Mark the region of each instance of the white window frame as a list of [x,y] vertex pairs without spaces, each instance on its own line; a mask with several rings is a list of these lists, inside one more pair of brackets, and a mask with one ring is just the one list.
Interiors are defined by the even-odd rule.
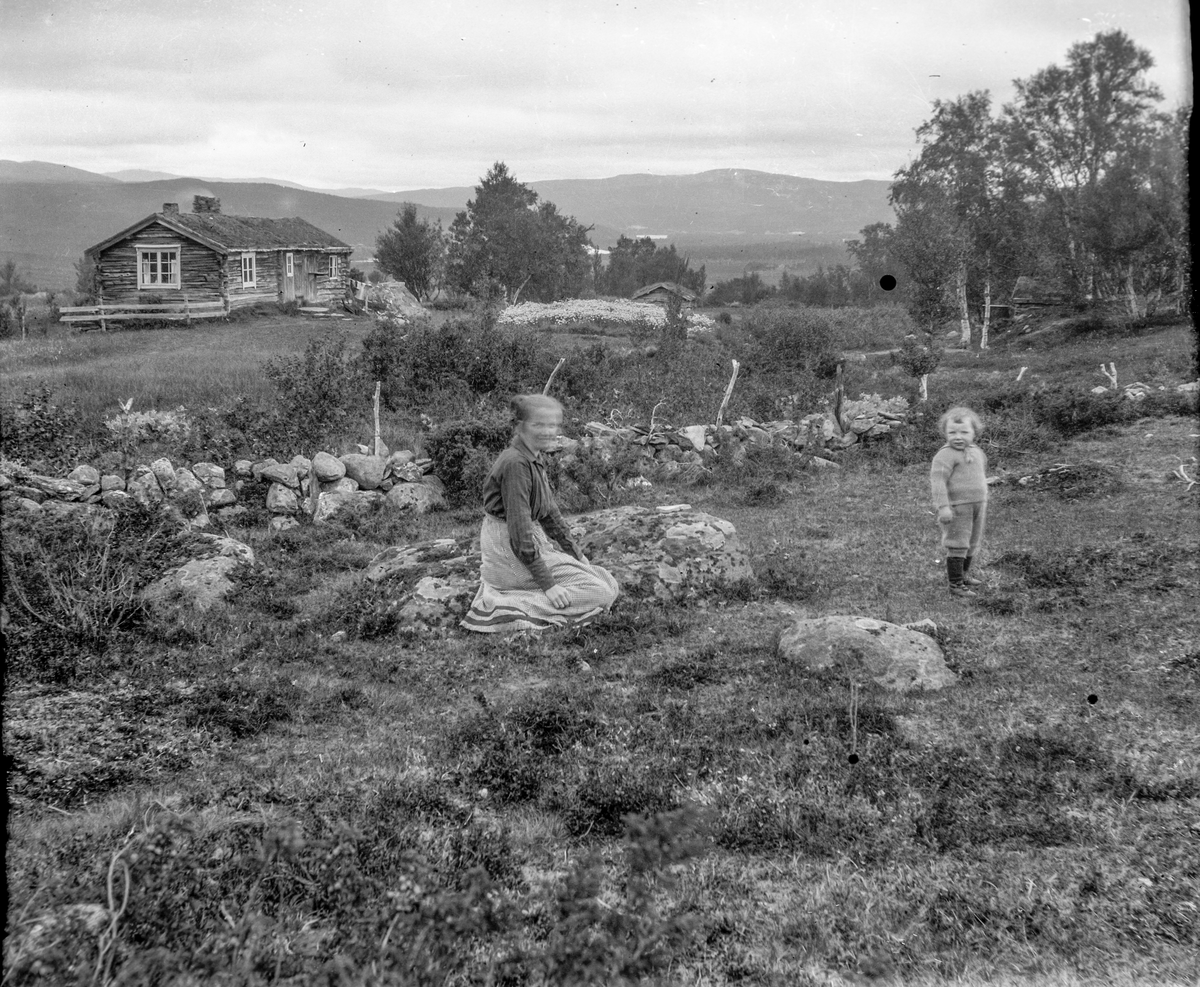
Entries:
[[329,270],[330,272],[329,277],[334,280],[338,275],[338,255],[334,254],[330,254],[330,261]]
[[294,277],[294,268],[293,253],[288,251],[285,255],[285,276],[289,278]]
[[241,252],[241,267],[242,287],[256,287],[256,253],[252,251]]
[[[179,244],[137,244],[136,248],[137,266],[137,285],[139,290],[179,290],[181,286],[181,248]],[[171,267],[172,280],[165,282],[161,280],[162,272],[162,258],[164,254],[174,255]],[[149,262],[146,258],[151,254],[155,255],[154,263],[156,270],[154,276],[160,280],[149,280],[148,273]]]

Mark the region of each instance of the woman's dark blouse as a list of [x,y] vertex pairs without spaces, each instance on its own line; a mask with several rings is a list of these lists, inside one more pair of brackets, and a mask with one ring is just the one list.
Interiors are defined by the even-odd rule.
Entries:
[[483,494],[483,508],[486,513],[506,522],[511,547],[516,555],[526,566],[541,589],[546,590],[555,583],[538,549],[534,537],[534,523],[540,523],[547,536],[565,552],[579,559],[584,558],[560,513],[548,480],[541,455],[533,450],[517,435],[495,461],[484,483]]

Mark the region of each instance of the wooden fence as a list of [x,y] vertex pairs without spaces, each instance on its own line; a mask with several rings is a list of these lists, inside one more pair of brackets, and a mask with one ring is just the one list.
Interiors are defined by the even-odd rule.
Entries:
[[224,300],[191,302],[185,297],[179,300],[152,304],[129,303],[123,304],[102,302],[96,305],[61,307],[61,323],[82,323],[81,332],[96,327],[106,331],[108,321],[190,321],[197,319],[220,318],[228,314]]

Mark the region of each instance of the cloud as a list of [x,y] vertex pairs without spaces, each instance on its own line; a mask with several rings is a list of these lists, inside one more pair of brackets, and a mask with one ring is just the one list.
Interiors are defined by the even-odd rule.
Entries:
[[1111,15],[1100,15],[1084,0],[908,0],[903,4],[814,0],[800,6],[788,0],[614,2],[565,5],[551,0],[367,2],[340,8],[306,0],[197,0],[175,5],[116,0],[5,0],[0,46],[0,96],[7,106],[2,131],[7,154],[95,168],[147,167],[218,174],[263,173],[324,186],[370,184],[388,187],[473,183],[494,160],[522,161],[521,178],[598,177],[620,171],[694,172],[709,167],[744,167],[826,177],[889,177],[915,148],[913,131],[929,114],[933,101],[989,88],[995,107],[1011,97],[1011,81],[1063,58],[1069,45],[1107,26],[1122,26],[1159,61],[1155,76],[1173,101],[1190,94],[1190,55],[1183,0],[1110,0]]

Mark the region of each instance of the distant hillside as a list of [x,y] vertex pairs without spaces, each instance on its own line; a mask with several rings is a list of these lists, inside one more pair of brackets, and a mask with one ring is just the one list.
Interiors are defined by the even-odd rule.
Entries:
[[[629,175],[590,180],[564,180],[528,183],[543,201],[555,202],[560,212],[592,227],[591,242],[604,249],[615,244],[620,236],[655,236],[663,246],[673,242],[695,267],[708,265],[709,282],[735,277],[748,270],[805,272],[842,254],[840,245],[870,223],[893,220],[885,181],[832,182],[734,169],[685,176]],[[173,201],[188,211],[195,193],[220,197],[223,212],[245,216],[302,217],[353,245],[355,262],[370,258],[378,233],[391,224],[402,202],[417,202],[419,217],[448,225],[474,194],[473,187],[426,189],[352,197],[361,190],[316,191],[278,182],[237,182],[192,178],[132,182],[49,163],[0,161],[0,260],[16,259],[25,275],[43,286],[64,288],[74,284],[73,263],[91,246]],[[146,173],[120,172],[131,177]]]
[[99,184],[116,184],[118,180],[108,176],[71,167],[47,162],[35,161],[20,162],[9,160],[0,160],[0,183],[23,182],[51,183],[60,182],[94,183]]
[[[772,239],[794,236],[803,241],[837,242],[856,236],[864,226],[895,219],[887,198],[889,181],[832,182],[740,169],[723,169],[685,176],[624,175],[606,179],[560,180],[527,183],[542,199],[554,202],[562,213],[633,236],[652,235],[710,241],[717,237],[745,241],[765,237]],[[386,201],[415,201],[431,206],[462,209],[475,192],[471,187],[403,191],[380,197]],[[592,237],[598,246],[610,246]]]
[[[318,189],[286,180],[263,177],[243,178],[232,179],[207,176],[196,176],[198,181],[240,184],[272,184],[287,188],[298,189],[351,198],[385,198],[389,194],[379,189],[357,188]],[[170,173],[137,169],[126,169],[103,174],[123,182],[132,183],[173,180],[190,177]]]
[[[223,213],[269,218],[302,217],[354,247],[353,263],[371,257],[377,235],[397,218],[397,204],[371,199],[355,199],[268,184],[212,182],[185,178],[166,181],[125,183],[112,179],[102,182],[6,181],[0,193],[0,259],[15,258],[28,278],[45,287],[68,288],[75,284],[74,264],[86,249],[161,208],[164,202],[178,202],[182,211],[190,210],[194,194],[218,196]],[[418,217],[450,225],[456,210],[418,207]]]

